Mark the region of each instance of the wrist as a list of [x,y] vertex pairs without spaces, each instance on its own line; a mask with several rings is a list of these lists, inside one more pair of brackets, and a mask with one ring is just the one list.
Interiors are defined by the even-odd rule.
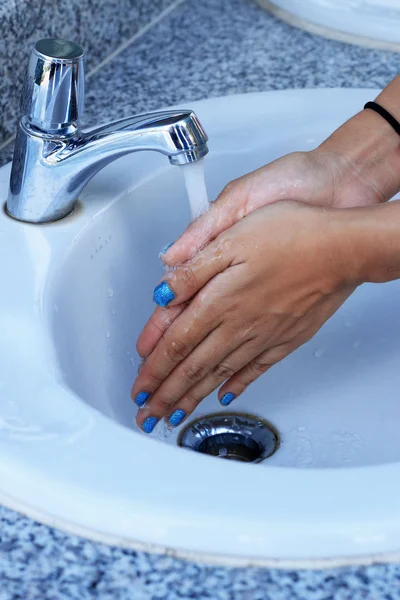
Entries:
[[342,283],[356,286],[366,282],[373,283],[381,283],[390,281],[400,278],[400,200],[385,205],[334,211],[332,217],[332,228],[336,252],[338,257],[337,262]]
[[[361,111],[336,131],[315,151],[324,160],[326,165],[332,164],[336,167],[333,173],[335,192],[337,200],[336,205],[343,207],[369,205],[386,201],[395,195],[400,189],[400,138],[389,124],[380,115],[369,109]],[[390,85],[376,100],[396,118],[400,119],[400,78],[391,85],[397,84],[393,89]],[[396,98],[398,99],[397,104],[399,108],[395,110]]]

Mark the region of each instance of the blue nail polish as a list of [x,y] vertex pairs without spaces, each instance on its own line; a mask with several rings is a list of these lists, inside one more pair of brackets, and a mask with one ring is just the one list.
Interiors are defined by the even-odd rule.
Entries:
[[184,410],[178,409],[173,412],[173,413],[169,418],[168,420],[171,425],[175,427],[179,425],[185,417],[186,416],[186,412]]
[[161,249],[159,256],[160,256],[160,259],[174,243],[175,242],[172,242],[167,244]]
[[142,425],[142,428],[145,433],[150,434],[154,429],[159,420],[158,418],[151,416],[146,418]]
[[235,394],[231,393],[226,393],[222,398],[220,401],[220,403],[224,406],[228,406],[235,398]]
[[166,306],[175,298],[175,294],[171,289],[167,282],[161,282],[155,289],[153,295],[153,299],[156,304],[162,307]]
[[135,399],[135,403],[140,407],[143,407],[150,396],[151,394],[148,392],[141,392],[139,393],[138,393]]

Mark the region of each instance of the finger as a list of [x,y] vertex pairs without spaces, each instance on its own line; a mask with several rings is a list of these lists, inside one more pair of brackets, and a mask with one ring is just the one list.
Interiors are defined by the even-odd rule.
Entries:
[[175,242],[163,253],[161,258],[166,265],[173,266],[183,263],[191,259],[211,241],[218,237],[218,235],[230,227],[245,216],[243,209],[249,185],[245,177],[243,177],[229,183],[215,201],[210,204],[210,208],[202,215],[191,223],[180,238]]
[[228,235],[224,239],[220,239],[209,245],[192,260],[168,272],[156,287],[153,294],[153,298],[156,304],[163,307],[167,306],[175,306],[190,299],[214,277],[228,268],[232,262],[231,245]]
[[282,360],[311,337],[315,332],[309,330],[307,334],[304,333],[281,344],[260,352],[260,348],[265,348],[266,342],[256,338],[252,338],[242,344],[232,352],[206,376],[186,392],[173,406],[168,413],[167,418],[170,425],[175,426],[180,425],[186,417],[190,415],[200,402],[222,383],[226,382],[219,391],[218,398],[223,407],[229,406],[246,388],[251,383],[275,364]]
[[[186,262],[193,257],[211,241],[218,237],[221,233],[255,210],[279,200],[292,199],[296,200],[299,192],[295,190],[299,183],[298,173],[303,170],[303,163],[299,164],[301,159],[300,155],[289,155],[229,183],[215,201],[211,203],[209,210],[193,222],[191,224],[177,241],[165,248],[161,258],[166,265],[173,266]],[[282,178],[282,172],[286,174]]]
[[[213,330],[182,363],[176,367],[152,395],[146,405],[147,412],[159,418],[165,415],[169,408],[198,382],[208,377],[213,381],[217,378],[218,382],[209,391],[233,375],[237,369],[230,366],[230,361],[226,362],[225,358],[243,344],[243,336],[234,334],[239,330],[233,326],[229,331],[225,325]],[[254,350],[252,355],[256,355],[258,351]]]
[[297,332],[284,342],[266,350],[258,356],[222,386],[218,394],[220,401],[228,394],[232,395],[233,399],[238,397],[253,382],[260,376],[265,373],[273,366],[310,340],[319,330],[328,318],[333,314],[334,310],[327,314],[327,306],[330,306],[331,299],[327,298],[325,301],[321,302],[319,307],[299,322],[299,327],[296,327]]
[[[226,304],[220,301],[219,297],[213,294],[214,287],[222,291],[227,299],[230,295],[229,291],[230,285],[225,280],[229,281],[231,269],[241,268],[241,265],[235,265],[219,276],[206,286],[203,293],[195,298],[189,306],[168,330],[146,362],[132,388],[132,396],[138,405],[142,406],[161,385],[175,367],[187,357],[209,332],[218,327],[226,317]],[[296,345],[294,339],[299,340],[297,345],[301,345],[318,330],[324,320],[314,325],[314,329],[304,318],[298,323],[294,322],[284,323],[284,327],[275,325],[271,330],[264,328],[264,349],[266,349],[265,340],[271,338],[271,331],[275,330],[274,338],[281,340],[280,344],[292,343]],[[235,337],[235,331],[240,331],[244,324],[233,323],[231,336]],[[254,328],[245,330],[247,338],[255,333]],[[170,393],[169,402],[177,397],[173,388]],[[226,396],[225,402],[229,402],[230,396]],[[271,346],[278,346],[271,341]],[[226,345],[226,339],[221,344]],[[228,389],[226,393],[233,394]],[[203,295],[208,301],[204,301]],[[243,338],[242,343],[247,340]],[[164,402],[163,398],[159,401]]]
[[219,401],[225,406],[229,404],[245,391],[246,388],[259,377],[268,371],[274,365],[282,360],[297,348],[298,344],[292,343],[284,344],[277,346],[261,353],[235,373],[220,389],[218,395]]
[[[193,411],[200,402],[226,380],[245,365],[259,353],[259,340],[251,339],[243,343],[240,339],[235,341],[237,345],[233,349],[233,343],[229,348],[225,347],[225,352],[221,352],[221,332],[216,331],[202,343],[203,348],[198,347],[196,361],[186,365],[186,371],[183,364],[181,373],[172,373],[171,377],[159,389],[143,410],[138,413],[137,419],[138,425],[142,427],[150,417],[154,417],[158,420],[167,416],[170,425],[177,426]],[[187,380],[186,385],[180,385],[180,378],[183,373],[190,373],[194,377]],[[212,355],[212,363],[209,359],[207,368],[200,367],[201,361]]]
[[182,312],[187,305],[183,303],[182,304],[172,307],[165,308],[157,307],[139,335],[136,346],[138,354],[143,358],[148,357],[154,349],[164,333],[168,328]]
[[187,308],[176,318],[174,322],[166,331],[153,351],[148,357],[132,388],[132,397],[141,407],[150,395],[155,392],[176,366],[183,361],[206,337],[210,333],[220,325],[226,311],[226,302],[221,301],[221,294],[231,287],[228,283],[231,278],[226,272],[220,276],[221,280],[220,285],[215,286],[213,282],[205,286],[204,290],[194,298]]

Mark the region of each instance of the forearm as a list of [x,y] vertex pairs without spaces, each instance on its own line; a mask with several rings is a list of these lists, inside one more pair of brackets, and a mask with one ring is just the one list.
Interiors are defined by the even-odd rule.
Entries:
[[[318,152],[326,153],[328,161],[331,153],[340,156],[342,160],[348,163],[346,172],[349,180],[356,175],[376,196],[377,201],[386,201],[400,191],[400,138],[389,124],[379,115],[370,109],[363,110],[348,121],[337,130],[318,148]],[[397,76],[378,97],[376,101],[400,121],[400,76]],[[344,181],[340,183],[345,187],[348,182]]]

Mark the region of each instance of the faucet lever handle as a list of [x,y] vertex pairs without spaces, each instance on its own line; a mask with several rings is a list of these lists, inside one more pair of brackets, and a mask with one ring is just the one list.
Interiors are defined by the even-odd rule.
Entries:
[[32,52],[22,94],[22,109],[31,124],[45,133],[65,135],[70,127],[74,126],[83,113],[84,101],[84,54],[82,49],[78,44],[65,40],[48,38],[40,40],[36,43]]

